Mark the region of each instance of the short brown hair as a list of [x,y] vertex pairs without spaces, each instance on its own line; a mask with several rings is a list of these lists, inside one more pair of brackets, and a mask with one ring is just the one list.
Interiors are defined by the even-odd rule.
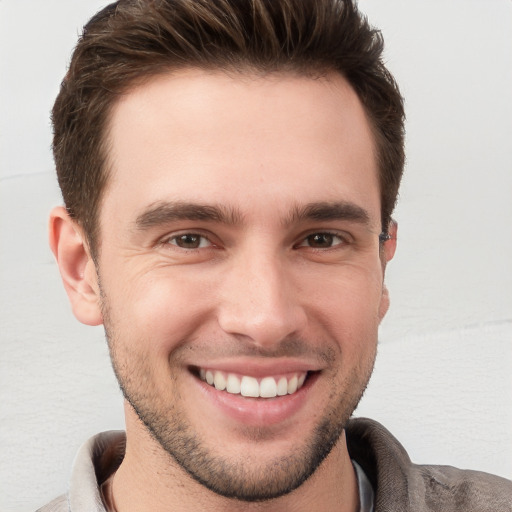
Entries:
[[404,117],[403,102],[397,85],[382,61],[383,40],[379,31],[371,27],[351,0],[121,0],[109,5],[93,17],[86,26],[73,54],[68,73],[64,79],[52,112],[54,131],[53,148],[59,183],[68,212],[84,227],[93,256],[98,246],[98,216],[103,192],[108,179],[108,144],[106,131],[111,110],[118,97],[136,84],[170,70],[188,67],[211,69],[219,68],[239,70],[249,69],[262,73],[285,71],[307,74],[319,74],[331,71],[339,72],[348,80],[363,104],[374,133],[378,160],[381,201],[381,217],[383,229],[387,228],[396,200],[404,164]]

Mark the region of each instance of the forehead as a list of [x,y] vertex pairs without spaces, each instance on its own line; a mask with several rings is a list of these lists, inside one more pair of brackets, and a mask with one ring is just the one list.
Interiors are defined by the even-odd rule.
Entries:
[[350,201],[365,207],[376,220],[381,216],[376,160],[372,133],[363,108],[356,94],[342,76],[335,74],[316,79],[281,73],[261,76],[186,69],[157,77],[125,94],[114,107],[109,126],[111,176],[103,202],[108,215],[127,209],[138,215],[147,206],[162,201],[181,201],[226,204],[246,213],[267,211],[270,205],[278,215],[286,211],[287,205],[325,201]]

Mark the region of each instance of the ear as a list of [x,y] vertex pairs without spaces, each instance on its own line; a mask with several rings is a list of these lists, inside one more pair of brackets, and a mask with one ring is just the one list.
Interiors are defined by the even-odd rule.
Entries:
[[385,266],[393,257],[395,253],[397,244],[398,225],[396,221],[391,220],[389,224],[387,232],[389,237],[383,244],[382,252],[383,262]]
[[49,244],[58,264],[63,283],[71,304],[74,315],[81,322],[87,325],[99,325],[103,323],[101,311],[100,289],[95,265],[90,254],[83,232],[76,222],[70,217],[65,208],[57,207],[50,212],[49,227]]
[[[381,258],[383,270],[383,274],[384,274],[387,263],[392,259],[396,251],[398,226],[395,220],[391,220],[387,231],[389,235],[388,240],[384,241],[381,251]],[[383,319],[389,308],[390,303],[389,292],[386,285],[383,283],[382,295],[379,310],[379,321]]]

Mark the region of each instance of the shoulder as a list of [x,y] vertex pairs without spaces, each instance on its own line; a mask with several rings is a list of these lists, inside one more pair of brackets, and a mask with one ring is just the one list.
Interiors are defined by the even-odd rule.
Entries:
[[69,512],[69,507],[67,495],[61,495],[53,500],[49,503],[42,507],[35,512]]
[[415,499],[424,501],[426,505],[435,510],[434,505],[440,510],[460,510],[466,512],[491,512],[512,511],[512,482],[500,477],[479,471],[463,470],[449,466],[424,466],[412,464],[410,472],[415,474],[411,481],[415,484],[412,488]]
[[462,470],[448,466],[420,465],[413,464],[404,448],[390,432],[377,422],[367,419],[350,420],[346,430],[348,447],[351,457],[359,463],[372,483],[376,494],[376,512],[392,511],[397,512],[443,511],[452,512],[512,512],[512,482],[500,477],[477,471]]
[[119,431],[110,431],[95,435],[82,445],[76,456],[72,470],[67,494],[60,496],[41,508],[36,512],[65,512],[72,511],[105,512],[100,490],[100,486],[112,473],[116,471],[124,457],[126,442],[125,432]]

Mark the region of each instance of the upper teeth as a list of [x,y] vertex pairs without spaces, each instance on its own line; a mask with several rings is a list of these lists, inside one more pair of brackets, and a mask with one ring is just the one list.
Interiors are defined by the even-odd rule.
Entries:
[[287,376],[274,377],[270,376],[259,379],[249,376],[240,376],[230,373],[227,374],[219,371],[200,369],[199,373],[202,380],[213,386],[218,390],[225,391],[232,394],[240,394],[246,397],[257,397],[270,398],[294,393],[301,388],[304,383],[307,372],[298,373]]

